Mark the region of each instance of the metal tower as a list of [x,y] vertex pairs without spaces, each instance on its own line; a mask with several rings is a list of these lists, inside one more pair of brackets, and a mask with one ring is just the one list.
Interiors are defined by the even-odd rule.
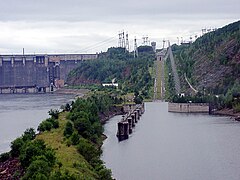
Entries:
[[138,53],[137,40],[135,36],[134,41],[134,58],[138,57]]
[[125,47],[127,52],[128,51],[129,52],[130,51],[129,47],[129,43],[128,32],[126,32],[126,42]]

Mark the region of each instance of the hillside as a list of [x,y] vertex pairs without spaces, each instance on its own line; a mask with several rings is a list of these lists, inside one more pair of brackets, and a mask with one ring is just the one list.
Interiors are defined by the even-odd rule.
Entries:
[[199,38],[193,43],[188,46],[184,45],[179,46],[175,45],[173,47],[174,52],[178,67],[179,73],[181,77],[181,82],[185,89],[185,91],[189,91],[189,87],[185,81],[184,74],[186,74],[186,76],[191,83],[198,91],[205,92],[213,94],[225,94],[235,85],[239,84],[240,78],[240,20],[224,27],[208,33]]
[[71,86],[83,85],[90,84],[100,84],[106,82],[110,83],[114,78],[118,84],[119,82],[119,89],[125,92],[135,92],[137,91],[141,93],[146,97],[149,98],[150,96],[151,87],[153,86],[153,81],[150,72],[153,67],[153,63],[155,56],[151,46],[142,46],[138,48],[139,56],[135,59],[132,54],[126,52],[124,48],[109,48],[107,52],[100,54],[98,60],[87,61],[83,62],[80,66],[71,72],[68,77],[67,83]]

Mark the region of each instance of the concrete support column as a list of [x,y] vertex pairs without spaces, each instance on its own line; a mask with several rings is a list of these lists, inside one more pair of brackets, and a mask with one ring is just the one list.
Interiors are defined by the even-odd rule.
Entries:
[[136,124],[138,122],[136,118],[135,113],[132,113],[131,116],[133,120],[133,122],[134,120]]
[[26,57],[22,57],[23,66],[25,66],[26,62]]
[[132,118],[128,118],[129,130],[129,134],[133,133],[132,132]]
[[135,109],[134,113],[137,120],[139,120],[139,116],[137,111]]
[[48,56],[46,54],[44,58],[45,62],[45,67],[48,67],[48,61],[49,63]]
[[119,122],[118,125],[118,135],[117,135],[119,140],[122,141],[120,140],[128,139],[129,135],[129,123],[127,122]]
[[15,57],[11,57],[11,64],[13,68],[14,65]]
[[141,110],[140,109],[136,109],[138,113],[139,119],[140,119],[141,114]]
[[3,64],[3,58],[0,57],[0,68]]

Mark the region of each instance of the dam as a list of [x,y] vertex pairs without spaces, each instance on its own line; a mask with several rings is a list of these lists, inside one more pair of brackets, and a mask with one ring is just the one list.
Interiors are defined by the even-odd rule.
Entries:
[[98,54],[50,54],[26,55],[22,55],[0,55],[0,93],[16,93],[39,92],[44,92],[51,91],[55,88],[63,87],[67,78],[68,73],[75,68],[79,66],[82,61],[97,59]]

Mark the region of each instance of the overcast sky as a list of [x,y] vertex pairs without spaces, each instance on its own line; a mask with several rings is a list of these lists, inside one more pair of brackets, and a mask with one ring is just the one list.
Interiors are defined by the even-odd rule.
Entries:
[[177,37],[182,37],[187,41],[190,36],[201,35],[201,28],[218,28],[240,19],[240,4],[239,0],[203,0],[199,1],[193,0],[147,0],[143,1],[139,0],[123,0],[119,1],[111,0],[0,0],[0,54],[21,53],[24,47],[26,53],[93,53],[102,51],[106,51],[107,47],[118,45],[118,33],[122,30],[129,31],[130,47],[133,48],[133,39],[136,35],[138,45],[142,45],[142,36],[148,36],[150,41],[156,41],[159,48],[162,47],[162,39],[169,40],[173,43],[177,42]]

